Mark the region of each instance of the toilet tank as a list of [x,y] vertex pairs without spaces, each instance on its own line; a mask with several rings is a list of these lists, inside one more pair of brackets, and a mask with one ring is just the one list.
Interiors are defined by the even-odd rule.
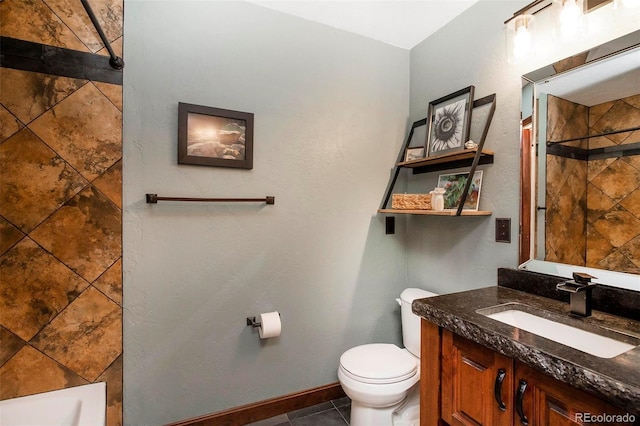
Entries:
[[403,339],[404,346],[415,356],[419,358],[420,356],[420,337],[421,317],[412,312],[412,303],[415,299],[419,299],[429,297],[436,296],[436,294],[431,292],[416,288],[407,288],[401,293],[399,301],[401,308],[401,315]]

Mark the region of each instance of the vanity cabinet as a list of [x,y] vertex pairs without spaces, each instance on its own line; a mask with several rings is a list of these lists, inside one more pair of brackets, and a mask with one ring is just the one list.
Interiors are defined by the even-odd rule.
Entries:
[[[516,412],[521,407],[521,411],[516,413],[514,420],[514,425],[530,425],[535,426],[558,425],[607,424],[625,424],[623,423],[609,420],[604,422],[587,422],[585,416],[596,416],[606,413],[607,415],[626,414],[620,410],[601,400],[541,373],[523,364],[515,362],[516,395]],[[519,406],[517,401],[519,398],[521,402]]]
[[[443,329],[423,319],[422,324],[421,386],[421,426],[441,425],[534,426],[555,426],[593,424],[601,423],[582,421],[587,416],[626,414],[625,412],[583,391],[574,388],[497,352]],[[612,424],[611,419],[603,423]],[[624,424],[614,420],[613,424]],[[431,357],[440,355],[435,359]]]
[[476,424],[502,426],[511,424],[512,416],[511,412],[512,404],[507,403],[513,399],[513,361],[509,358],[475,343],[449,332],[443,332],[442,339],[442,367],[441,371],[442,389],[441,401],[442,407],[442,417],[449,425],[461,425]]

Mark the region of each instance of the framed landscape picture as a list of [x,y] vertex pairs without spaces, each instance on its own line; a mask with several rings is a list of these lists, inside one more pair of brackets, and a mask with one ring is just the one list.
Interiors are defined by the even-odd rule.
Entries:
[[[460,198],[462,194],[469,175],[469,173],[454,173],[452,174],[445,174],[439,175],[438,184],[437,186],[445,189],[444,200],[444,210],[454,210],[458,208]],[[483,173],[481,170],[474,173],[473,180],[469,188],[468,194],[462,210],[470,210],[477,211],[479,206],[480,195]]]
[[471,116],[474,92],[474,86],[470,86],[438,99],[429,103],[428,114],[428,128],[425,146],[428,157],[433,157],[465,150],[464,143],[468,140],[470,128]]
[[253,163],[253,131],[254,115],[249,113],[183,103],[179,103],[178,124],[178,164],[185,164],[252,169]]

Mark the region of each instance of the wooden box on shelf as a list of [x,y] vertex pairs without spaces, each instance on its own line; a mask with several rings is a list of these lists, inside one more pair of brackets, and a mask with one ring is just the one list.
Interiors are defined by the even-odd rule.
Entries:
[[431,201],[431,194],[392,194],[392,208],[400,210],[432,210]]

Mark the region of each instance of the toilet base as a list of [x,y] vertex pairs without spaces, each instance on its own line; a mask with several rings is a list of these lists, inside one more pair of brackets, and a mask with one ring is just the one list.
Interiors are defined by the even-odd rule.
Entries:
[[397,403],[387,407],[382,407],[373,408],[352,400],[351,405],[350,426],[419,426],[420,409],[419,396],[419,385],[415,384],[409,391],[407,397]]
[[396,410],[392,415],[392,422],[393,426],[420,426],[420,389],[417,383],[409,392],[408,396],[405,400]]
[[402,402],[392,406],[383,408],[374,408],[362,405],[353,400],[351,404],[350,426],[392,426],[392,415],[394,410],[400,406]]

